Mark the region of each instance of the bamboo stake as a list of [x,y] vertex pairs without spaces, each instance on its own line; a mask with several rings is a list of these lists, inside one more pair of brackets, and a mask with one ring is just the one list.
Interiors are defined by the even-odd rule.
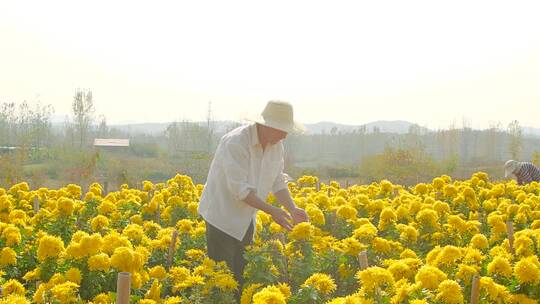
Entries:
[[336,223],[337,219],[336,210],[335,210],[331,211],[331,212],[329,216],[329,221],[332,229],[333,229]]
[[39,199],[38,195],[36,195],[35,197],[34,195],[33,202],[33,206],[34,214],[37,214],[38,213],[40,208]]
[[148,203],[150,203],[151,202],[154,195],[154,191],[152,190],[151,190],[147,192]]
[[513,243],[514,243],[514,229],[512,221],[507,221],[506,223],[508,236],[510,251],[513,254],[515,254],[515,251]]
[[118,272],[117,287],[117,296],[116,303],[119,304],[129,304],[130,300],[131,277],[131,274],[128,272],[120,272],[119,274]]
[[178,235],[178,231],[175,229],[172,233],[172,237],[170,245],[169,245],[167,265],[169,269],[171,268],[173,263],[176,246],[177,239]]
[[358,258],[360,265],[361,270],[364,270],[368,268],[369,266],[367,254],[367,251],[365,250],[361,252],[360,252],[358,256]]
[[[85,185],[81,184],[81,194],[79,198],[79,200],[83,201],[85,196],[85,193],[89,192],[88,191],[89,185],[87,186],[83,186]],[[87,188],[86,192],[85,189],[85,188]]]
[[480,287],[479,280],[480,282],[480,277],[477,275],[476,274],[473,278],[472,283],[471,295],[470,302],[472,304],[477,304],[479,303]]
[[159,224],[161,224],[160,219],[160,204],[158,200],[157,204],[155,216],[155,222]]
[[[365,251],[360,252],[358,256],[358,258],[360,265],[360,269],[363,270],[369,268],[369,264],[367,254],[367,250],[363,250]],[[380,288],[376,288],[375,291],[376,302],[378,303],[382,303],[381,300],[381,292]]]

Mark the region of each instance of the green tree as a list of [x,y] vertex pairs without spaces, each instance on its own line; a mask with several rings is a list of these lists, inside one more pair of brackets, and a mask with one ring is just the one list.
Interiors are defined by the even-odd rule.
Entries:
[[95,109],[94,109],[92,93],[90,90],[86,90],[77,89],[74,98],[72,105],[73,116],[74,120],[74,126],[76,137],[79,143],[79,148],[82,148],[87,142],[93,120],[93,117]]
[[23,180],[23,166],[27,156],[29,152],[25,149],[16,149],[8,153],[0,154],[0,186],[8,188],[12,185],[17,183]]
[[103,115],[101,115],[99,119],[100,121],[97,130],[97,136],[101,138],[106,138],[109,134],[109,128],[107,125],[106,117]]
[[50,143],[50,139],[52,135],[51,116],[54,111],[51,105],[42,105],[39,101],[31,103],[24,101],[17,105],[14,103],[0,103],[0,145],[9,146],[27,146],[39,149],[44,145]]
[[417,183],[421,180],[431,179],[441,173],[438,165],[433,159],[422,150],[412,148],[408,149],[401,148],[395,149],[388,146],[383,153],[367,157],[363,161],[360,167],[360,176],[366,178],[371,181],[379,181],[383,179],[387,179],[393,182],[404,184],[413,184]]
[[522,129],[518,121],[514,119],[508,126],[509,141],[508,146],[511,157],[516,160],[520,159],[523,146],[523,134]]

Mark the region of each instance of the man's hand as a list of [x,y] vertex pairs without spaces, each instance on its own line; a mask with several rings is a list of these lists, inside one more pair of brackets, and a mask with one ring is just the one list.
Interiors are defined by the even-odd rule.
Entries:
[[295,207],[290,210],[289,211],[293,220],[293,223],[296,224],[303,222],[308,222],[309,220],[309,218],[305,210],[297,207]]
[[292,226],[291,222],[292,218],[291,217],[287,212],[280,208],[274,207],[271,210],[270,214],[275,222],[288,231],[291,231],[293,226]]
[[298,208],[294,202],[287,187],[275,193],[276,198],[289,212],[295,225],[299,223],[309,221],[309,218],[307,214],[304,209]]

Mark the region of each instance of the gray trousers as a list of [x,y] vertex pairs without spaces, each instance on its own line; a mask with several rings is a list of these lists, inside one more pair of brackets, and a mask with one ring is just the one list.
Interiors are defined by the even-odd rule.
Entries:
[[217,228],[206,222],[207,251],[209,258],[219,262],[224,261],[233,273],[235,278],[239,285],[238,291],[241,293],[243,282],[243,273],[246,263],[246,261],[244,257],[245,247],[253,243],[254,226],[252,221],[242,241],[240,241],[229,235]]

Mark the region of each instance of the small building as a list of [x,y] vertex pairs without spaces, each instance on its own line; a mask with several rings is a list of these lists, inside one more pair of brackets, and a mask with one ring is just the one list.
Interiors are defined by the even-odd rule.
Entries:
[[129,139],[114,139],[94,138],[94,148],[96,152],[96,160],[95,158],[96,170],[95,175],[98,179],[103,185],[104,193],[108,193],[109,189],[109,176],[108,169],[105,164],[101,158],[101,153],[121,153],[127,149],[130,145]]
[[15,151],[16,150],[20,149],[20,147],[8,146],[0,146],[0,154],[3,154]]
[[107,139],[95,138],[94,141],[94,147],[129,147],[130,144],[129,139]]

